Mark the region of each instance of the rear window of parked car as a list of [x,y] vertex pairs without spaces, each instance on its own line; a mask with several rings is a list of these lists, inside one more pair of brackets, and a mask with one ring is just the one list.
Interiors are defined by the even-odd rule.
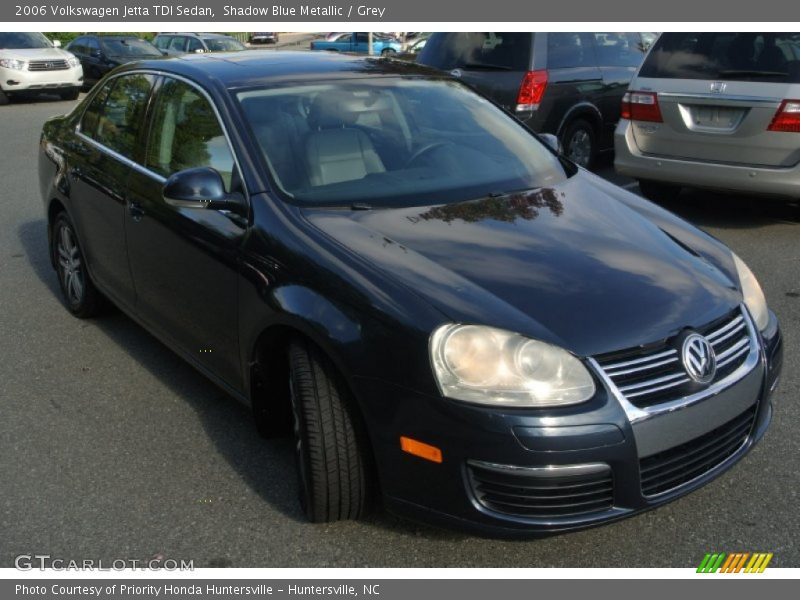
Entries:
[[706,79],[790,83],[800,83],[800,33],[734,33],[730,32],[696,33],[662,33],[641,69],[640,77],[659,78]]
[[433,36],[424,48],[424,57],[420,62],[440,69],[447,70],[458,68],[481,68],[517,71],[525,71],[530,68],[532,33],[502,32],[489,32],[487,33],[449,33]]

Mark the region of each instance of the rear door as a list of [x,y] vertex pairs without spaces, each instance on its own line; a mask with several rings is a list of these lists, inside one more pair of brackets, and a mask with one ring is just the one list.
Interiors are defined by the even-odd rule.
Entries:
[[533,34],[528,32],[495,32],[473,33],[456,32],[458,33],[437,33],[430,38],[418,58],[419,63],[431,66],[451,73],[479,92],[489,97],[509,111],[514,112],[521,84],[526,73],[532,69],[531,63],[533,43]]
[[800,144],[796,135],[767,130],[783,99],[797,99],[800,80],[800,33],[748,33],[716,32],[711,33],[663,33],[645,62],[635,83],[636,90],[657,92],[663,123],[642,123],[634,121],[633,134],[639,148],[645,153],[660,156],[787,168],[800,162]]
[[92,100],[83,116],[75,144],[69,150],[71,157],[70,183],[74,214],[92,275],[101,287],[117,301],[127,305],[133,305],[134,289],[127,258],[124,227],[126,194],[131,172],[140,156],[144,115],[152,87],[153,77],[145,74],[132,74],[114,78],[104,83]]
[[603,86],[598,106],[601,111],[603,118],[602,145],[608,147],[611,143],[614,129],[620,117],[621,100],[629,84],[643,60],[645,51],[644,41],[638,32],[601,32],[591,34],[593,38],[597,63],[602,76]]
[[570,111],[579,105],[595,107],[598,111],[604,91],[603,75],[597,64],[591,33],[568,32],[552,32],[547,34],[547,51],[546,62],[548,74],[548,86],[539,109],[542,121],[541,130],[546,132],[559,133],[569,120]]

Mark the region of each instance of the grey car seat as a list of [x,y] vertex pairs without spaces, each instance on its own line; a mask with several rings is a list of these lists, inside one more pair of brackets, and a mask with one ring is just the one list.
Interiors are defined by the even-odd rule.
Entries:
[[310,132],[307,137],[305,145],[305,155],[310,184],[314,187],[361,179],[371,173],[384,172],[386,169],[372,142],[365,132],[354,126],[359,115],[359,107],[364,103],[350,93],[331,92],[318,95],[311,107],[309,115]]

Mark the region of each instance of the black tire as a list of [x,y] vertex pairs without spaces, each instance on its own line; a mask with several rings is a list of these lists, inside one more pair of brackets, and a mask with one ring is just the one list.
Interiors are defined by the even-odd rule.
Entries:
[[384,48],[381,52],[381,56],[386,57],[391,57],[395,55],[396,51],[392,48]]
[[69,311],[78,318],[89,318],[98,314],[102,305],[102,297],[92,281],[90,276],[85,267],[85,260],[73,225],[66,212],[61,211],[54,220],[50,237],[51,253],[56,270],[64,302]]
[[594,165],[597,153],[597,137],[595,129],[593,125],[584,119],[575,119],[568,124],[563,131],[561,137],[561,143],[564,155],[577,164],[587,169],[591,169]]
[[80,89],[78,88],[72,88],[72,89],[58,92],[59,97],[63,100],[70,101],[74,101],[79,97]]
[[366,512],[368,491],[368,461],[367,446],[353,400],[329,359],[312,344],[304,340],[295,340],[289,347],[290,382],[301,505],[308,519],[316,523],[358,518]]
[[647,180],[639,180],[639,186],[641,193],[644,197],[656,202],[668,202],[674,200],[681,191],[681,187],[677,185]]
[[10,100],[7,94],[5,94],[0,88],[0,106],[4,106],[9,104]]

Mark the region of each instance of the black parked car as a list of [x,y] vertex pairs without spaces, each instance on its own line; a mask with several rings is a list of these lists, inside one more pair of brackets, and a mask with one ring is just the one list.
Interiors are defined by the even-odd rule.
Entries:
[[599,151],[613,150],[613,133],[620,116],[621,99],[655,35],[643,33],[587,33],[565,32],[534,33],[491,32],[487,33],[434,33],[417,58],[417,62],[450,72],[510,111],[535,131],[556,134],[560,139],[566,155],[579,165],[590,168]]
[[126,65],[103,81],[70,114],[47,121],[42,135],[39,170],[53,264],[69,311],[79,317],[93,316],[107,297],[237,399],[250,405],[264,435],[295,431],[302,505],[313,522],[358,517],[377,494],[391,510],[499,534],[533,534],[578,528],[628,516],[674,499],[708,482],[742,458],[767,429],[782,355],[780,330],[751,271],[726,246],[666,211],[573,165],[517,121],[456,80],[431,69],[398,61],[335,55],[249,51],[235,57],[196,56]]
[[76,38],[66,48],[79,59],[83,67],[84,77],[84,88],[89,89],[107,73],[118,66],[132,61],[149,59],[162,57],[162,53],[148,41],[133,36],[95,35],[87,35]]

